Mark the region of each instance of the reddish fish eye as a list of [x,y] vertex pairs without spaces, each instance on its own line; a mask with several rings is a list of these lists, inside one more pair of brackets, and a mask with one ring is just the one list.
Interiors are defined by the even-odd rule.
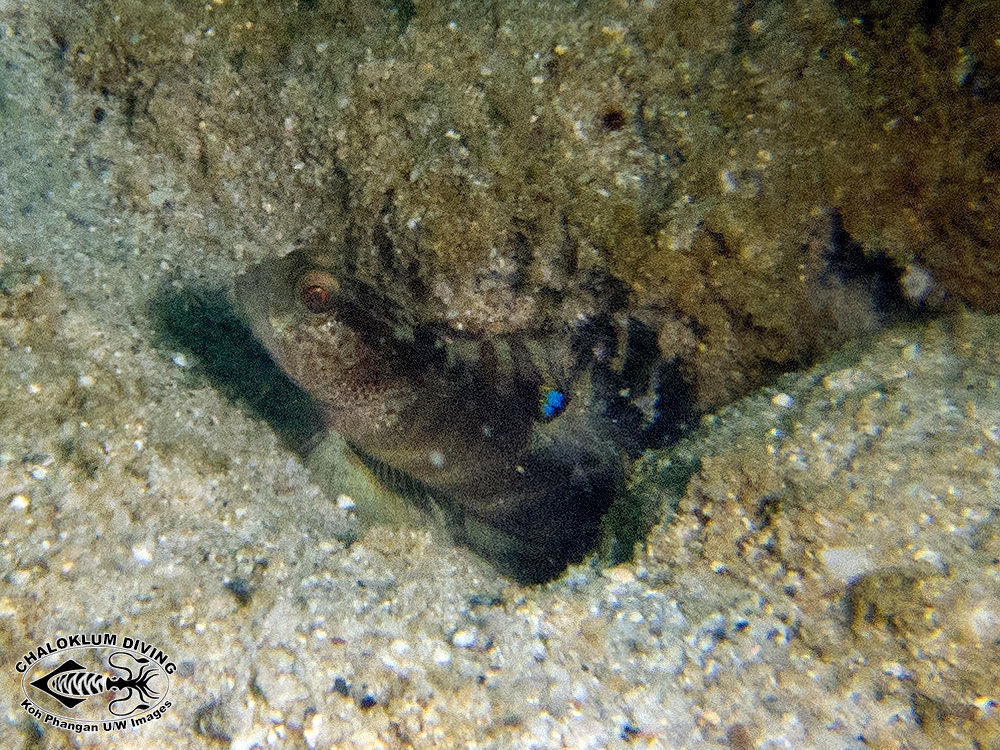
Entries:
[[317,285],[314,285],[303,288],[301,295],[301,299],[306,308],[312,312],[317,313],[324,312],[329,309],[331,300],[328,292],[324,287]]
[[332,309],[335,300],[335,296],[339,286],[336,280],[331,274],[320,271],[312,271],[303,275],[298,284],[299,299],[306,309],[314,313],[324,313]]

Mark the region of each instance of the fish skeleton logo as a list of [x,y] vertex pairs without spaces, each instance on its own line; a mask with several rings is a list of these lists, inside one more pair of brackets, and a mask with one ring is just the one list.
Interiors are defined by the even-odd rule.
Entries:
[[14,666],[22,676],[22,689],[25,698],[20,704],[33,718],[51,726],[83,733],[133,728],[161,717],[171,705],[166,696],[169,686],[169,677],[176,669],[174,662],[160,649],[137,638],[104,633],[74,635],[55,638],[26,653]]

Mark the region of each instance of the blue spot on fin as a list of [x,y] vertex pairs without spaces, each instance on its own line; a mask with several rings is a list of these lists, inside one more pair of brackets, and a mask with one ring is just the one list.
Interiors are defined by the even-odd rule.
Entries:
[[550,388],[543,391],[540,401],[542,418],[546,420],[550,420],[561,414],[566,405],[566,396],[560,391]]

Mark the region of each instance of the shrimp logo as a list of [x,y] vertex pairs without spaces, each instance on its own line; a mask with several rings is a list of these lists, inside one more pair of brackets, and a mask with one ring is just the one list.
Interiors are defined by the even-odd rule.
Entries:
[[118,730],[137,727],[161,717],[172,704],[166,699],[170,676],[176,669],[174,662],[160,649],[137,638],[104,633],[72,635],[53,639],[28,652],[14,666],[22,676],[22,690],[25,698],[20,705],[37,721],[59,728],[82,733]]

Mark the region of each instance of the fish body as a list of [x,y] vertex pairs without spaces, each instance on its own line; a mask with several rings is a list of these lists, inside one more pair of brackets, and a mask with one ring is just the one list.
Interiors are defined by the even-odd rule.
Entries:
[[582,550],[581,540],[594,540],[598,515],[593,510],[610,502],[618,476],[614,454],[585,430],[556,431],[544,422],[556,419],[568,400],[562,390],[540,387],[546,378],[528,348],[510,342],[476,341],[464,343],[479,355],[470,359],[450,358],[444,340],[427,330],[401,329],[393,323],[404,316],[379,299],[373,290],[350,284],[304,253],[296,252],[276,261],[261,264],[236,280],[236,306],[273,359],[317,403],[327,429],[340,433],[358,451],[404,473],[452,499],[472,515],[539,549]]

